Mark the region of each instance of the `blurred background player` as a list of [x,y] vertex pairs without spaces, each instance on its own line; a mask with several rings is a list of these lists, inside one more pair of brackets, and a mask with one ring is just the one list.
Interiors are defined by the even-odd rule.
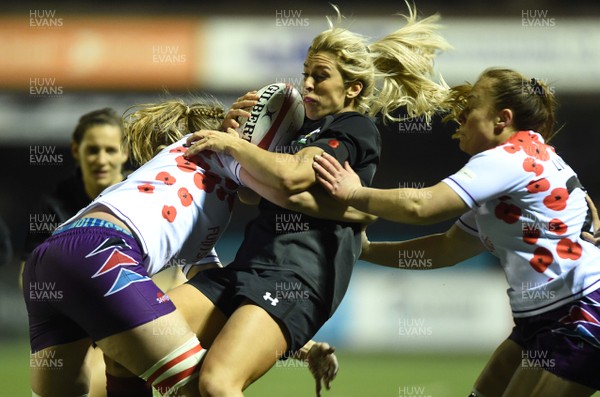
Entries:
[[4,220],[0,216],[0,266],[8,263],[12,260],[13,254],[12,244],[10,236],[10,232]]
[[[91,202],[105,188],[121,181],[124,176],[124,167],[128,158],[127,152],[122,146],[122,136],[121,116],[111,107],[92,111],[81,116],[72,136],[71,143],[71,152],[76,162],[77,166],[69,177],[59,182],[53,192],[42,196],[38,206],[35,210],[40,213],[47,215],[53,225],[57,225],[65,221]],[[54,230],[50,228],[44,228],[40,232],[28,232],[23,258],[23,262],[27,259],[34,248],[51,235]]]
[[510,287],[508,293],[515,325],[511,334],[498,348],[477,381],[471,397],[524,396],[587,397],[600,389],[600,382],[593,364],[600,359],[600,250],[582,238],[582,231],[588,230],[593,210],[588,204],[586,194],[575,173],[546,142],[554,136],[555,97],[547,85],[508,69],[489,69],[483,72],[475,84],[456,88],[458,129],[454,135],[461,149],[472,157],[463,168],[434,186],[421,189],[371,189],[362,187],[358,178],[347,163],[343,166],[330,155],[316,156],[314,165],[319,181],[329,192],[343,202],[386,219],[409,224],[428,224],[461,216],[447,232],[399,242],[364,243],[363,260],[398,268],[398,253],[407,250],[424,252],[434,268],[451,266],[487,250],[499,258]]

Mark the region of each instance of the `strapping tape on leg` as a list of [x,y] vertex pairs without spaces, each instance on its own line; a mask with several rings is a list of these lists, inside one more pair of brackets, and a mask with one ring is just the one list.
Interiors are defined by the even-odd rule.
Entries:
[[141,375],[139,376],[150,384],[160,392],[167,396],[197,377],[200,369],[200,363],[206,351],[201,346],[197,338],[193,337],[184,344],[166,356]]

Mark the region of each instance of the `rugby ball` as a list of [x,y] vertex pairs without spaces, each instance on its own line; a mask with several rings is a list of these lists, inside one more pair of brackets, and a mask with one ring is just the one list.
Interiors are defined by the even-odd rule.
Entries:
[[281,83],[274,83],[266,86],[256,92],[259,97],[258,102],[250,111],[251,115],[247,120],[240,120],[240,126],[238,132],[241,138],[269,151],[277,151],[277,147],[288,145],[296,136],[304,121],[305,114],[302,96],[291,84]]

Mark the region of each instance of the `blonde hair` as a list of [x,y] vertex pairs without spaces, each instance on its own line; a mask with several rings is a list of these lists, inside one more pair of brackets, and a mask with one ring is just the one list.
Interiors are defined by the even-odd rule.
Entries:
[[315,37],[308,51],[308,56],[320,52],[328,52],[335,55],[338,67],[346,83],[360,81],[364,87],[356,99],[356,105],[359,112],[373,116],[381,111],[384,120],[401,121],[390,113],[401,106],[406,106],[409,118],[424,115],[429,122],[434,112],[446,110],[447,106],[446,102],[449,88],[442,79],[439,84],[432,80],[433,60],[437,51],[452,48],[438,33],[440,26],[436,23],[440,17],[436,14],[417,21],[416,7],[412,7],[407,3],[409,15],[401,15],[406,21],[406,25],[381,39],[369,45],[365,37],[335,25],[340,25],[342,17],[338,8],[333,6],[337,13],[337,20],[335,24],[327,17],[330,28]]
[[181,99],[168,100],[157,104],[143,104],[130,107],[124,114],[124,143],[130,150],[134,161],[141,165],[148,161],[159,151],[165,147],[179,140],[188,134],[203,129],[219,130],[226,114],[222,104],[215,99],[211,98],[188,105]]

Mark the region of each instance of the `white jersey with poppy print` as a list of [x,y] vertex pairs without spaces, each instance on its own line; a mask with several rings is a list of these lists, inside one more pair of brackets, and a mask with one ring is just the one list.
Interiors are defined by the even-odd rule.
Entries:
[[576,174],[555,152],[554,148],[545,144],[540,134],[530,131],[520,131],[512,136],[506,143],[473,156],[463,168],[443,181],[453,189],[472,210],[464,215],[457,222],[457,226],[474,235],[478,235],[486,248],[500,260],[510,287],[508,293],[514,317],[528,317],[548,311],[585,295],[600,287],[600,250],[580,237],[588,209],[585,192],[580,185]]
[[123,181],[106,189],[87,207],[70,220],[76,219],[91,208],[102,205],[107,207],[133,231],[148,258],[145,266],[150,276],[167,266],[211,263],[219,260],[213,247],[229,223],[236,190],[238,186],[227,164],[235,160],[230,157],[211,152],[202,152],[190,162],[183,156],[187,148],[183,147],[185,138],[164,149],[148,162],[132,173]]

